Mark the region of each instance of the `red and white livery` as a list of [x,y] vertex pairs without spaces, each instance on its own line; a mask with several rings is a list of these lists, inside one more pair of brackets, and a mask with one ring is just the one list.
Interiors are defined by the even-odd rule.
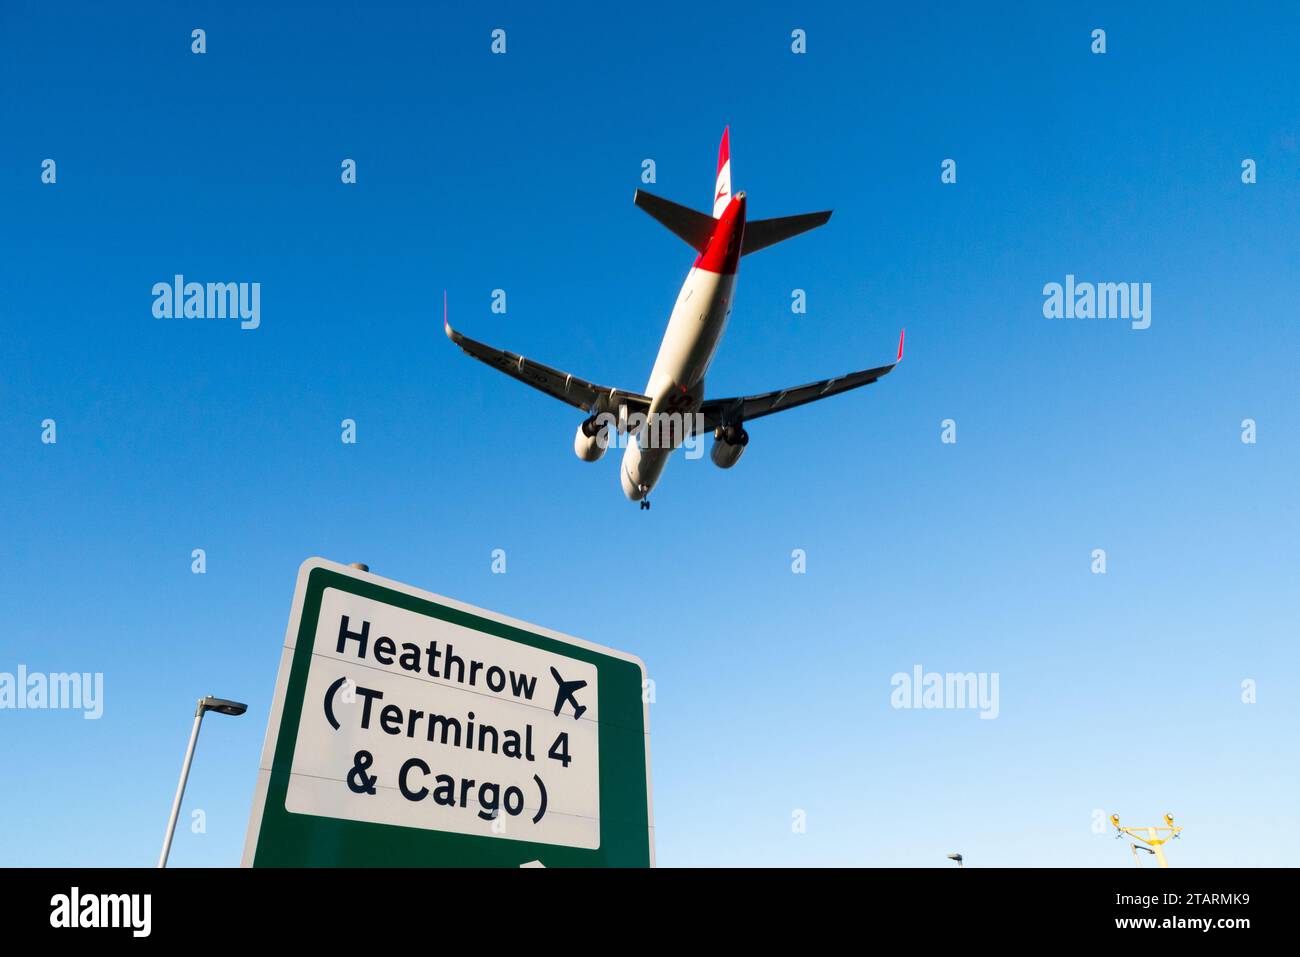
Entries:
[[902,359],[903,339],[901,332],[896,362],[796,387],[755,395],[712,400],[704,397],[705,378],[731,314],[740,258],[826,223],[832,214],[828,211],[771,219],[747,220],[745,192],[732,193],[729,130],[724,130],[720,145],[712,216],[637,189],[633,202],[696,250],[696,258],[680,291],[643,394],[598,385],[518,355],[472,340],[448,325],[444,295],[444,325],[447,336],[470,355],[589,414],[577,429],[574,445],[577,456],[586,461],[597,461],[611,442],[612,429],[629,436],[620,471],[623,490],[627,498],[649,508],[648,494],[659,480],[671,454],[685,439],[680,423],[693,432],[697,426],[714,433],[712,461],[724,469],[736,464],[748,442],[745,422],[869,384],[888,373]]

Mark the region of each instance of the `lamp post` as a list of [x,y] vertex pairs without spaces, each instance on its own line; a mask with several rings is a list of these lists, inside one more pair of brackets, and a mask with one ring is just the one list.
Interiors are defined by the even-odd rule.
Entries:
[[231,716],[238,716],[244,714],[248,705],[235,701],[207,696],[198,700],[191,733],[158,864],[163,869],[166,865],[200,729],[204,713],[210,711]]

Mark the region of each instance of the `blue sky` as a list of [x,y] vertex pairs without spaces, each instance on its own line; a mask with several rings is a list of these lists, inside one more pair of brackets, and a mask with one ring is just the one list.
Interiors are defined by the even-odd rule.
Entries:
[[[104,672],[105,714],[0,711],[0,743],[3,864],[153,864],[158,852],[195,698],[210,693],[249,701],[248,716],[207,720],[185,804],[206,813],[206,834],[178,833],[173,865],[237,864],[297,565],[309,555],[369,563],[377,573],[640,655],[657,685],[650,721],[659,864],[946,866],[950,850],[976,865],[1132,866],[1125,846],[1091,827],[1096,809],[1144,824],[1171,810],[1188,830],[1169,856],[1179,865],[1288,864],[1300,849],[1297,760],[1297,356],[1300,14],[1287,5],[1024,4],[993,12],[971,5],[723,8],[667,3],[632,14],[502,3],[475,12],[404,6],[142,4],[132,12],[16,1],[0,9],[0,227],[1,670]],[[888,361],[906,324],[906,363],[871,388],[751,424],[746,458],[731,472],[676,457],[646,514],[622,498],[614,456],[587,466],[570,449],[580,414],[467,359],[440,334],[441,290],[465,333],[606,384],[641,390],[692,251],[631,205],[645,158],[656,161],[655,193],[707,208],[719,135],[730,123],[734,181],[757,218],[833,207],[827,227],[743,260],[735,312],[708,382],[711,396],[766,391]],[[261,326],[153,319],[151,287],[174,276],[262,283]],[[890,708],[891,675],[925,670],[999,673],[1000,716]],[[1043,287],[1065,278],[1152,283],[1152,324],[1043,318]],[[494,27],[507,29],[507,55],[488,52]],[[358,183],[339,183],[342,159],[358,161]],[[191,549],[206,549],[207,574],[191,574]],[[207,54],[189,52],[194,27],[207,30]],[[943,159],[957,160],[958,183],[940,184]],[[1089,52],[1092,29],[1107,30],[1107,53]],[[41,184],[42,159],[57,160],[57,184]],[[790,52],[792,29],[807,30],[807,54]],[[791,314],[794,288],[807,290],[808,314]],[[43,419],[57,420],[57,445],[41,444]],[[357,421],[357,444],[339,441],[343,418]],[[1257,161],[1258,183],[1241,183],[1242,159]],[[490,312],[494,288],[507,290],[507,314]],[[507,574],[490,573],[495,548],[507,550]],[[1258,442],[1241,442],[1242,419],[1256,419]],[[1107,574],[1090,572],[1095,548],[1107,550]],[[807,552],[807,574],[791,573],[792,550]]]

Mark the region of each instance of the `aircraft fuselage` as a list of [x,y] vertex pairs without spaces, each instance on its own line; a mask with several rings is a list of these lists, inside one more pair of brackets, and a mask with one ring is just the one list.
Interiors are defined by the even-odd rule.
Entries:
[[[698,411],[703,400],[705,375],[715,355],[731,313],[745,225],[745,193],[735,194],[719,217],[709,244],[696,258],[679,293],[644,394],[651,398],[650,417],[652,426],[657,413],[676,413],[688,418]],[[635,433],[627,444],[620,471],[623,490],[628,500],[643,500],[658,481],[676,445],[647,441],[644,449]],[[659,430],[650,429],[649,435],[663,435]]]

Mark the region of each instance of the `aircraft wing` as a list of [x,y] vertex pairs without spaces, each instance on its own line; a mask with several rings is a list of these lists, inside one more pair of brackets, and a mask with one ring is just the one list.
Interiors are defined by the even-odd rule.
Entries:
[[782,411],[871,384],[890,372],[902,359],[904,334],[900,333],[898,356],[894,363],[870,369],[862,370],[796,387],[755,395],[722,399],[706,400],[701,407],[707,431],[725,424],[741,424],[750,420]]
[[609,412],[617,415],[622,405],[630,412],[649,413],[650,399],[645,395],[596,384],[519,355],[490,346],[464,335],[451,327],[444,313],[444,329],[449,339],[472,357],[544,393],[590,413]]

